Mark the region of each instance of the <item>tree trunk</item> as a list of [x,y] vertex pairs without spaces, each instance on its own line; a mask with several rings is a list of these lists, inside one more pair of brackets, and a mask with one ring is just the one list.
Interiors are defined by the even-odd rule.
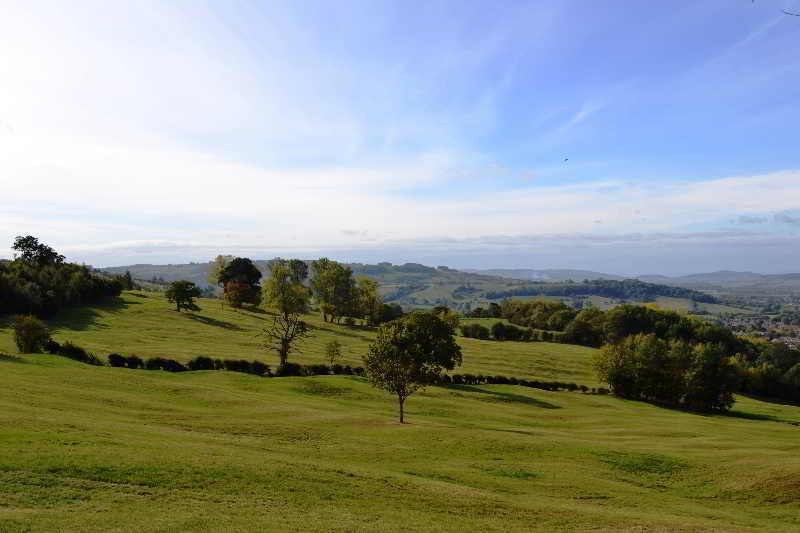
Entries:
[[404,403],[404,399],[400,396],[398,396],[399,407],[400,415],[400,423],[403,424],[404,422],[404,409],[403,411]]
[[181,307],[180,306],[180,302],[176,300],[176,307],[178,312],[180,312]]

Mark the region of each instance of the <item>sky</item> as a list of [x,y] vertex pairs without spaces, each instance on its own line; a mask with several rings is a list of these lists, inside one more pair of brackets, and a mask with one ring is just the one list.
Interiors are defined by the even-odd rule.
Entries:
[[460,268],[579,268],[629,275],[658,273],[672,275],[727,269],[776,273],[800,271],[800,21],[800,0],[672,0],[658,3],[602,0],[412,2],[100,1],[63,2],[0,0],[0,257],[11,258],[13,236],[31,234],[65,254],[68,260],[100,266],[207,261],[221,253],[257,258],[326,256],[353,262],[416,262]]

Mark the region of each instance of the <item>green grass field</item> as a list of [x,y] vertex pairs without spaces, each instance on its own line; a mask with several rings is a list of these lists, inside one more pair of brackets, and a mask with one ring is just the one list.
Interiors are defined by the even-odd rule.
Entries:
[[[117,302],[97,307],[66,310],[48,323],[54,328],[54,337],[58,342],[71,341],[93,352],[104,360],[108,354],[114,352],[142,357],[166,357],[185,362],[198,355],[223,358],[261,359],[274,367],[277,363],[277,356],[261,348],[260,332],[273,318],[265,311],[222,309],[221,300],[199,299],[200,312],[179,314],[160,293],[126,292]],[[596,387],[596,380],[585,363],[593,349],[584,347],[546,343],[491,342],[460,338],[465,364],[457,371],[463,373],[503,375],[542,380],[561,379]],[[312,329],[311,335],[300,344],[300,351],[290,360],[305,364],[324,362],[325,344],[334,339],[342,344],[343,364],[361,365],[361,359],[375,335],[373,330],[326,323],[316,314],[305,316]],[[0,323],[0,352],[13,353],[15,349],[7,320]]]
[[[495,385],[432,387],[409,398],[406,425],[397,424],[394,400],[357,377],[265,378],[221,371],[177,373],[93,367],[52,355],[15,355],[8,329],[1,329],[0,350],[12,354],[0,357],[0,531],[709,531],[800,531],[800,408],[739,397],[730,416],[704,416],[603,396]],[[219,310],[219,302],[202,302],[196,319],[177,314],[159,296],[126,294],[121,303],[99,309],[67,312],[53,322],[58,340],[70,339],[104,356],[108,351],[187,358],[200,354],[251,358],[260,354],[253,336],[269,314]],[[462,339],[466,371],[593,381],[588,364],[590,349],[545,343],[502,343]],[[347,357],[355,364],[372,336],[371,332],[320,323],[299,361],[319,361],[323,342],[336,337],[348,347]]]

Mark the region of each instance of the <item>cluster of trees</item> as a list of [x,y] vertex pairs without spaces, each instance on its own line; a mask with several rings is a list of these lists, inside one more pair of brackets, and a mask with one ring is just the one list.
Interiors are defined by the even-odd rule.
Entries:
[[582,296],[593,295],[619,299],[635,300],[645,302],[653,301],[658,297],[666,297],[685,298],[698,302],[717,303],[717,299],[706,293],[684,288],[644,282],[635,279],[617,280],[599,280],[586,280],[577,283],[573,282],[559,283],[534,282],[529,285],[508,290],[487,292],[485,297],[492,299],[512,298],[522,296]]
[[603,347],[595,359],[595,366],[601,379],[609,384],[616,395],[627,398],[647,401],[663,405],[680,407],[700,411],[725,411],[734,403],[733,393],[739,385],[739,373],[727,354],[723,345],[714,343],[693,344],[682,340],[667,341],[652,333],[633,335]]
[[59,309],[68,306],[93,303],[118,296],[124,287],[119,279],[108,278],[92,272],[87,266],[64,262],[64,257],[32,236],[18,236],[12,245],[16,255],[13,261],[0,261],[0,314],[22,313],[45,317],[54,315]]
[[[470,315],[501,317],[528,330],[498,323],[489,328],[478,324],[463,325],[461,329],[462,335],[481,339],[512,340],[542,340],[598,347],[617,355],[621,365],[634,365],[632,372],[637,373],[644,368],[643,381],[635,381],[630,393],[618,379],[627,379],[624,372],[608,375],[604,371],[602,378],[614,377],[618,385],[609,382],[619,395],[695,409],[717,410],[728,404],[726,392],[735,391],[800,402],[800,351],[778,343],[736,336],[734,332],[722,325],[654,307],[624,304],[605,312],[592,307],[578,311],[559,302],[506,300],[501,304],[491,304],[488,309],[477,308]],[[706,402],[704,408],[690,385],[698,382],[697,373],[691,373],[692,379],[687,381],[687,372],[694,372],[690,363],[697,365],[700,357],[710,358],[714,354],[722,354],[727,361],[724,372],[707,374],[712,381],[717,380],[722,392]],[[669,360],[671,371],[683,377],[675,379],[689,388],[680,389],[672,382],[672,396],[666,396],[643,385],[651,381],[644,360],[656,365]],[[641,349],[649,354],[658,353],[660,358],[649,359],[647,354],[629,355]],[[712,390],[711,384],[701,380],[702,386]],[[734,378],[727,372],[732,369]],[[642,338],[651,339],[643,343]]]
[[749,349],[739,352],[734,356],[733,361],[740,375],[740,382],[739,391],[761,396],[775,397],[796,402],[800,401],[800,350],[792,348],[784,344],[769,342],[763,339],[748,339]]

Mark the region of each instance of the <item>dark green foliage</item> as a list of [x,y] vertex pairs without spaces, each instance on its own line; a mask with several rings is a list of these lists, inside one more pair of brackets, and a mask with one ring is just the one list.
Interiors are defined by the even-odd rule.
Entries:
[[119,281],[97,275],[91,272],[88,267],[57,261],[53,262],[17,259],[9,262],[0,262],[0,314],[23,313],[46,317],[54,315],[58,310],[66,306],[83,305],[118,296],[123,288]]
[[127,367],[127,359],[123,356],[119,354],[115,353],[108,354],[108,360],[109,366],[114,367]]
[[331,375],[331,369],[328,365],[322,364],[313,364],[311,365],[306,365],[303,370],[305,375],[309,376],[320,375]]
[[649,283],[632,279],[622,280],[588,280],[578,283],[532,283],[528,286],[504,291],[486,292],[486,298],[493,299],[511,298],[521,296],[579,296],[594,295],[612,298],[636,300],[646,302],[651,301],[660,296],[691,299],[698,302],[713,303],[718,302],[712,295],[684,288]]
[[403,311],[401,306],[397,304],[390,304],[384,303],[381,305],[381,309],[377,323],[378,324],[385,323],[394,320],[403,316]]
[[215,368],[214,360],[208,357],[198,356],[189,361],[188,368],[193,371],[204,370],[214,370]]
[[172,372],[181,372],[189,370],[182,364],[174,360],[157,357],[146,359],[144,367],[147,370],[162,370]]
[[286,362],[285,364],[279,365],[275,373],[275,377],[304,376],[304,370],[302,366],[298,364]]
[[15,259],[35,264],[39,266],[52,265],[61,265],[64,261],[64,256],[57,253],[54,249],[39,242],[37,238],[30,236],[17,236],[12,247],[15,252]]
[[444,369],[451,370],[457,365],[461,364],[461,350],[453,337],[452,327],[432,313],[414,312],[401,319],[382,325],[379,329],[376,340],[370,345],[368,353],[364,358],[366,374],[372,385],[397,395],[400,411],[400,422],[403,422],[403,406],[406,399],[415,391],[436,380]]
[[104,366],[103,362],[93,354],[89,353],[84,349],[68,341],[67,341],[61,345],[55,342],[47,348],[54,350],[52,353],[59,355],[81,362],[97,366]]
[[261,288],[259,284],[262,274],[249,258],[243,258],[237,257],[228,263],[219,273],[218,278],[218,282],[223,285],[227,301],[234,307],[239,307],[243,304],[247,303],[255,306],[259,305],[261,301]]
[[486,340],[490,338],[490,332],[489,328],[477,323],[463,325],[459,327],[461,334],[465,337]]
[[26,316],[16,316],[12,322],[12,327],[14,334],[14,340],[18,350],[22,353],[40,353],[50,339],[50,332],[45,323],[31,315]]
[[194,303],[194,298],[200,297],[202,293],[199,287],[193,282],[185,280],[178,280],[170,283],[165,293],[169,302],[175,303],[177,311],[180,312],[182,308],[192,310],[197,310],[197,307]]
[[134,369],[140,369],[144,368],[144,361],[137,356],[134,355],[126,357],[126,364],[127,368]]
[[724,346],[720,344],[692,344],[680,340],[666,341],[651,333],[629,336],[614,344],[604,346],[594,362],[600,378],[609,384],[616,396],[702,411],[725,411],[733,404],[733,391],[738,387],[738,372],[725,353]]

